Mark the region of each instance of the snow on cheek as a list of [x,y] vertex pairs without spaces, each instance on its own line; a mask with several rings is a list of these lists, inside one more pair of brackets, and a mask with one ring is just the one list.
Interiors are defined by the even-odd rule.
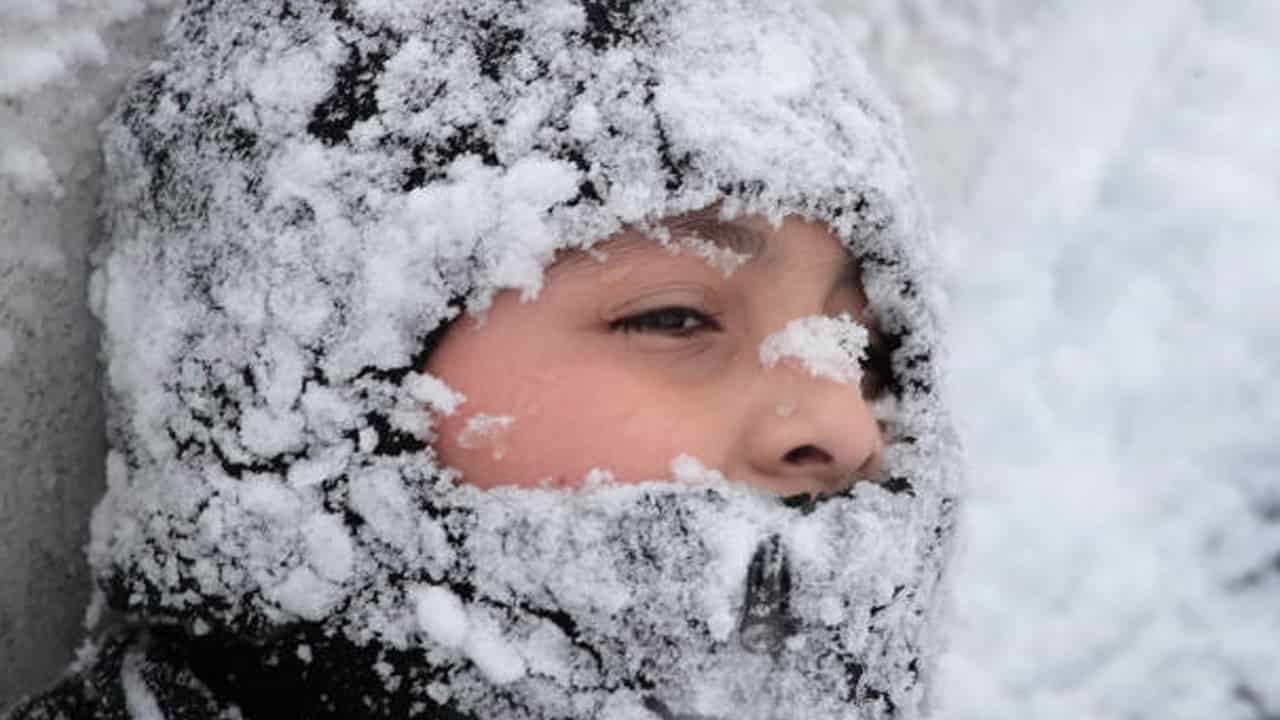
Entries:
[[686,454],[681,454],[672,460],[669,468],[675,481],[685,483],[706,483],[725,482],[725,477],[720,471],[708,468],[701,461],[694,457]]
[[822,377],[845,384],[856,384],[861,378],[860,360],[864,357],[868,342],[867,330],[855,322],[849,314],[843,313],[837,317],[809,316],[792,320],[781,330],[767,337],[762,343],[759,350],[760,363],[767,369],[774,367],[786,358],[795,358],[814,377]]
[[507,450],[505,441],[508,433],[514,422],[514,418],[509,416],[497,416],[482,414],[477,414],[468,418],[465,427],[458,433],[456,440],[459,447],[466,449],[491,449],[493,460],[501,460],[506,454]]
[[582,487],[587,488],[598,488],[613,485],[616,481],[616,476],[610,469],[596,467],[589,470],[583,478]]
[[404,381],[405,389],[413,399],[426,405],[434,411],[447,416],[453,414],[462,403],[466,402],[466,397],[462,394],[453,390],[441,380],[431,375],[412,373]]

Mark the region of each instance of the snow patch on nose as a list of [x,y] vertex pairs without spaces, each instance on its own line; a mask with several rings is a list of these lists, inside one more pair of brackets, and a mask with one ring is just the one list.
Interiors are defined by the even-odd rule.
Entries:
[[840,383],[853,384],[860,381],[862,373],[860,362],[865,356],[869,340],[868,332],[847,313],[836,316],[808,316],[792,320],[782,329],[765,338],[759,349],[760,362],[766,369],[774,367],[786,358],[795,358],[814,377],[823,377]]

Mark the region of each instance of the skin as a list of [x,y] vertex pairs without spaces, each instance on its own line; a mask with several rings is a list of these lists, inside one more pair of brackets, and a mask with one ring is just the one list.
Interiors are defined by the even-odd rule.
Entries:
[[[868,326],[867,303],[858,281],[856,264],[825,225],[789,216],[777,228],[756,215],[725,222],[709,210],[670,223],[673,239],[697,235],[722,245],[754,245],[752,257],[729,275],[689,250],[675,252],[634,230],[624,231],[595,247],[600,252],[567,254],[549,269],[537,300],[524,302],[514,290],[499,293],[484,319],[462,318],[450,329],[424,368],[468,398],[455,414],[436,419],[436,449],[443,463],[462,471],[463,481],[487,488],[502,485],[578,487],[592,468],[608,469],[618,482],[670,479],[672,458],[685,453],[732,479],[783,495],[832,493],[879,472],[884,439],[869,404],[878,379],[864,373],[862,387],[813,376],[791,359],[766,369],[757,355],[762,340],[799,317],[847,312]],[[467,432],[468,421],[475,416],[506,416],[513,421],[487,435]]]

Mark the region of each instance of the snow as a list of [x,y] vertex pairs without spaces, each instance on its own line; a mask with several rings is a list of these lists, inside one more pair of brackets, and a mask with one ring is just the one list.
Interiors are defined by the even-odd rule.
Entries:
[[158,699],[147,682],[144,673],[147,661],[143,649],[133,648],[126,652],[122,661],[119,677],[126,709],[131,720],[165,720],[166,717],[161,708]]
[[407,544],[414,531],[413,507],[408,493],[400,476],[387,470],[370,470],[352,479],[350,484],[349,501],[351,508],[366,521],[376,536],[395,546],[402,547]]
[[433,376],[424,374],[414,373],[405,381],[405,389],[413,399],[428,406],[443,415],[452,415],[462,403],[466,402],[465,396],[449,388],[444,382]]
[[[1280,710],[1278,576],[1270,567],[1279,551],[1276,436],[1280,436],[1280,340],[1274,319],[1280,263],[1274,212],[1280,186],[1274,60],[1280,17],[1268,2],[1035,3],[983,0],[945,4],[916,0],[904,3],[830,3],[905,108],[915,157],[930,186],[949,291],[950,392],[970,455],[963,545],[951,570],[951,643],[934,703],[948,719],[1266,717]],[[22,97],[105,61],[99,30],[143,11],[139,2],[5,4],[0,15],[1,96]],[[564,197],[576,172],[543,161],[513,180],[461,163],[447,184],[413,191],[395,221],[402,230],[469,239],[531,219],[529,207],[500,208],[504,181],[525,190],[547,183],[545,200]],[[303,565],[270,592],[279,606],[302,617],[322,617],[367,549],[330,515],[299,512],[288,497],[250,485],[242,508],[299,523]],[[281,376],[260,376],[262,407],[242,417],[240,439],[252,454],[269,457],[320,437],[337,437],[360,421],[351,394],[311,382],[283,364]],[[289,477],[291,489],[310,492],[351,468],[350,505],[386,543],[411,545],[424,533],[408,514],[416,497],[395,472],[378,474],[343,455],[313,458]],[[660,102],[692,109],[700,123],[672,129],[726,147],[738,138],[717,138],[716,92],[749,91],[752,71],[800,89],[812,74],[777,37],[761,36],[759,65],[727,70],[711,96],[669,93]],[[338,215],[321,188],[336,179],[332,153],[309,146],[292,155],[281,149],[272,199],[281,209],[300,199],[326,223]],[[276,316],[301,338],[337,337],[331,306],[277,287],[265,298],[226,307],[256,325]],[[0,179],[24,197],[53,193],[68,176],[56,156],[4,129]],[[388,252],[369,274],[369,301],[421,288],[422,308],[451,289],[414,285],[423,266],[404,252]],[[495,626],[468,648],[481,672],[494,681],[514,681],[527,671],[516,643]],[[504,282],[536,290],[536,268],[551,248],[544,234],[527,245],[495,245],[492,266]],[[583,98],[568,116],[567,134],[586,140],[617,119],[608,103]],[[264,104],[277,92],[279,109],[320,92],[305,71],[304,82],[286,86],[267,73],[246,84]],[[410,374],[403,394],[448,414],[462,402],[425,376]],[[375,320],[350,343],[393,355],[403,350],[395,326]],[[813,618],[839,625],[845,600],[834,593],[815,600]],[[361,348],[332,358],[333,377],[353,376],[370,357]],[[611,198],[623,216],[649,202],[640,180]],[[110,557],[110,505],[95,518],[94,555]],[[16,360],[23,333],[0,330],[0,366]],[[707,482],[706,468],[689,457],[672,475]],[[347,454],[372,452],[379,434],[366,426]],[[751,536],[737,529],[722,539],[739,559]],[[824,539],[811,527],[787,541],[812,550]],[[462,239],[430,260],[447,265],[466,254]],[[725,609],[703,605],[717,634],[727,632]],[[120,455],[112,454],[114,488],[131,483]],[[407,48],[399,61],[412,74],[427,60]],[[295,72],[318,60],[298,55],[282,60]],[[886,551],[866,537],[858,558]],[[133,684],[128,697],[145,707],[145,687]],[[368,3],[370,11],[393,15],[392,3]],[[315,280],[323,288],[350,274],[334,273]],[[737,572],[728,560],[714,566],[723,578]],[[116,307],[120,315],[150,307],[140,302]],[[162,359],[171,349],[162,344],[142,357]],[[357,302],[354,326],[372,317]],[[137,388],[155,379],[141,370]],[[809,354],[778,350],[778,359]]]
[[[759,348],[759,358],[763,368],[772,368],[788,359],[795,359],[812,377],[820,377],[844,384],[857,384],[862,376],[860,362],[865,356],[869,336],[866,328],[860,325],[846,312],[838,316],[808,316],[791,320],[785,327],[765,338]],[[780,407],[778,413],[784,415],[793,412]]]
[[1280,295],[1274,207],[1280,194],[1280,138],[1274,129],[1277,87],[1273,49],[1280,38],[1280,16],[1272,3],[990,3],[934,9],[971,28],[964,43],[940,40],[931,20],[910,20],[887,6],[867,32],[874,43],[897,34],[875,64],[891,77],[923,57],[955,102],[926,107],[910,98],[915,156],[932,184],[949,284],[954,401],[970,457],[961,549],[953,567],[952,643],[935,706],[946,719],[1271,717],[1280,709],[1280,685],[1273,670],[1280,661],[1280,574],[1265,569],[1280,553],[1273,511],[1280,474],[1276,388],[1280,386],[1280,350],[1273,313]]
[[304,554],[309,564],[321,577],[336,583],[342,583],[352,575],[355,556],[355,551],[348,529],[340,520],[328,513],[316,513],[302,527]]
[[17,348],[17,344],[13,334],[10,330],[4,328],[0,328],[0,367],[7,365],[16,353]]
[[514,425],[516,419],[510,416],[478,413],[467,418],[465,426],[458,434],[456,441],[459,446],[466,449],[490,449],[495,460],[501,460],[506,454],[504,437]]
[[409,591],[419,629],[432,641],[446,648],[460,650],[487,679],[500,686],[516,681],[525,675],[528,667],[517,649],[504,639],[493,620],[480,612],[471,617],[458,596],[446,588],[438,586],[419,586]]
[[410,589],[410,596],[413,601],[418,627],[434,641],[444,647],[454,649],[462,647],[470,633],[470,626],[465,608],[458,596],[446,588],[437,586],[424,586]]
[[670,466],[672,478],[678,482],[691,483],[714,482],[721,482],[725,480],[724,475],[719,471],[708,467],[695,457],[685,454],[681,454],[672,459]]
[[506,685],[516,681],[525,676],[527,669],[525,661],[513,646],[503,638],[494,624],[486,618],[481,618],[468,632],[463,650],[465,654],[485,677],[496,685]]
[[315,622],[323,620],[337,604],[341,598],[341,591],[335,584],[321,577],[309,568],[299,567],[294,569],[288,574],[283,582],[267,591],[269,599],[275,603],[283,610],[303,619]]

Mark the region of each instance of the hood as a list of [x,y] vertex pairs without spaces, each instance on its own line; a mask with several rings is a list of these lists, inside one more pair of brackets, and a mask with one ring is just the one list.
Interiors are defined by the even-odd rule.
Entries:
[[[927,232],[893,111],[837,29],[811,5],[763,0],[440,1],[423,6],[370,0],[220,0],[187,2],[168,32],[168,53],[133,82],[105,127],[107,239],[95,257],[91,302],[102,323],[109,417],[108,491],[94,515],[89,555],[104,601],[148,623],[181,625],[192,637],[217,635],[266,644],[306,626],[357,647],[387,648],[406,661],[377,668],[387,687],[475,717],[870,718],[918,716],[932,669],[939,587],[951,525],[958,453],[938,392],[937,288]],[[863,285],[880,324],[895,340],[884,483],[862,483],[835,497],[799,502],[763,495],[708,472],[681,472],[679,482],[592,485],[581,490],[475,489],[436,462],[430,416],[454,402],[447,388],[421,370],[434,342],[461,311],[484,309],[497,290],[515,288],[534,298],[556,252],[718,203],[726,215],[802,216],[827,223],[862,266]]]

